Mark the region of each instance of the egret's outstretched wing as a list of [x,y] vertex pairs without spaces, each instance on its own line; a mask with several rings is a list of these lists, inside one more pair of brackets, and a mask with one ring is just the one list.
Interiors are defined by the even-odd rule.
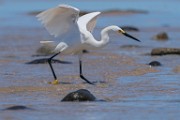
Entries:
[[100,13],[101,12],[91,12],[93,13],[89,13],[84,15],[79,18],[77,22],[79,27],[80,27],[81,30],[86,30],[90,32],[92,32],[96,24],[96,20],[98,16]]
[[42,23],[51,35],[54,35],[55,37],[60,36],[71,30],[72,27],[76,26],[76,23],[79,16],[79,9],[76,8],[68,5],[60,5],[54,8],[49,9],[45,11],[44,11],[36,16]]

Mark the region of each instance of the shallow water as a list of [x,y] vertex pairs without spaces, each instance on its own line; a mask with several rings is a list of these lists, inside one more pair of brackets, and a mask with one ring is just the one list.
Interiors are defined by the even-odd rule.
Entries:
[[[95,86],[84,84],[82,80],[78,78],[78,59],[74,56],[66,56],[56,57],[63,60],[67,60],[74,63],[70,65],[60,64],[54,64],[59,80],[64,83],[56,86],[49,85],[48,82],[52,80],[52,76],[48,64],[28,65],[26,63],[37,58],[31,56],[36,54],[36,50],[40,47],[39,41],[44,40],[51,40],[53,39],[40,24],[33,15],[29,15],[29,12],[43,10],[63,2],[58,0],[50,1],[44,1],[30,0],[32,1],[17,0],[13,1],[9,0],[0,0],[0,22],[0,38],[0,110],[0,119],[7,119],[20,120],[25,118],[28,120],[37,120],[41,119],[46,120],[53,119],[51,120],[62,119],[66,120],[75,119],[102,120],[117,119],[131,119],[135,120],[144,119],[151,119],[155,120],[164,119],[168,119],[178,120],[180,109],[180,73],[173,70],[180,65],[179,55],[157,56],[152,56],[146,55],[151,52],[152,48],[161,47],[174,47],[179,48],[180,42],[179,10],[179,0],[174,0],[170,1],[154,0],[150,2],[145,0],[140,0],[134,1],[130,0],[126,1],[119,1],[115,0],[111,1],[99,2],[93,0],[84,2],[80,0],[76,1],[67,0],[66,2],[83,10],[93,11],[94,10],[106,10],[119,9],[126,10],[131,9],[148,11],[146,14],[110,15],[104,15],[99,17],[95,33],[96,38],[99,38],[99,33],[101,29],[108,25],[115,24],[122,26],[126,25],[135,26],[141,30],[138,32],[129,32],[143,42],[138,43],[121,36],[114,34],[111,35],[111,43],[106,47],[101,50],[95,51],[84,55],[83,60],[83,64],[84,74],[92,81],[99,81]],[[68,93],[82,88],[87,89],[95,95],[99,99],[107,100],[105,102],[63,103],[59,101]],[[162,42],[151,39],[156,33],[164,31],[168,33],[170,40]],[[3,109],[12,105],[24,105],[33,109],[13,111],[3,111]],[[157,60],[163,64],[159,67],[151,67],[146,64],[154,60]],[[128,47],[128,45],[136,45],[133,47]],[[105,83],[101,83],[100,81],[105,81]]]

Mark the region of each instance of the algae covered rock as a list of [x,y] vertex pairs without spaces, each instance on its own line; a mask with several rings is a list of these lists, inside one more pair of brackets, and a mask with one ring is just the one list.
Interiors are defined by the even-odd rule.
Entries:
[[88,101],[95,101],[96,100],[95,96],[88,91],[89,90],[83,89],[79,89],[81,90],[78,90],[74,92],[72,92],[65,96],[61,101],[64,102],[69,102],[67,101],[71,102],[76,101],[74,102]]
[[180,55],[180,48],[154,48],[153,50],[152,48],[151,55],[165,55],[172,54],[176,54]]
[[156,40],[163,41],[170,39],[169,38],[168,34],[166,32],[163,32],[159,33],[152,38]]

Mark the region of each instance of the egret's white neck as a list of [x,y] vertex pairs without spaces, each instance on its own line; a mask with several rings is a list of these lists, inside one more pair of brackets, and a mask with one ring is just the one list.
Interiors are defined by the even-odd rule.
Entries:
[[88,37],[92,39],[90,41],[88,40],[86,41],[87,43],[90,42],[88,43],[95,47],[100,48],[105,46],[109,41],[109,33],[110,31],[114,31],[113,28],[113,26],[109,26],[105,28],[101,31],[101,40],[97,41],[99,40],[95,40],[93,36],[91,35],[93,34],[90,34],[88,35],[92,37]]
[[111,27],[108,27],[104,28],[101,32],[101,41],[100,39],[102,46],[106,45],[109,41],[109,32],[113,30],[109,28]]
[[106,44],[107,46],[107,44],[109,41],[109,32],[113,30],[112,27],[113,26],[109,26],[105,28],[101,31],[101,40],[97,42],[99,43],[97,44],[98,46],[96,47],[104,47]]
[[101,31],[101,40],[98,40],[94,39],[94,38],[90,32],[85,33],[88,34],[84,36],[84,39],[85,43],[90,44],[90,45],[95,47],[96,48],[100,48],[105,46],[109,41],[109,35],[110,31],[115,31],[114,28],[114,26],[109,26],[105,28]]

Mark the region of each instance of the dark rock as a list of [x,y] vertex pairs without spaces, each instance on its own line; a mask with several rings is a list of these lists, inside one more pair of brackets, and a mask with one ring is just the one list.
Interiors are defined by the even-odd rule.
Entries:
[[84,49],[82,52],[82,53],[87,54],[85,53],[89,53],[89,51]]
[[153,61],[151,62],[147,65],[154,66],[161,66],[161,63],[157,61]]
[[180,48],[154,48],[156,49],[152,49],[151,54],[152,55],[165,55],[172,54],[176,54],[180,55]]
[[162,32],[160,33],[159,33],[153,37],[153,39],[158,40],[165,41],[163,40],[168,40],[169,38],[167,33],[166,32]]
[[[38,59],[25,63],[28,64],[47,64],[48,62],[48,58],[40,58],[42,59]],[[52,63],[56,63],[67,64],[72,64],[72,62],[64,61],[59,60],[55,59],[52,59]]]
[[88,90],[84,89],[79,89],[81,90],[78,90],[74,92],[72,92],[65,96],[61,101],[64,102],[77,101],[75,102],[86,101],[95,101],[96,100],[95,96],[91,94]]
[[121,28],[126,31],[139,31],[139,29],[135,27],[129,26],[122,26]]
[[14,105],[16,106],[11,106],[4,109],[5,110],[22,110],[31,109],[27,107],[22,105]]

